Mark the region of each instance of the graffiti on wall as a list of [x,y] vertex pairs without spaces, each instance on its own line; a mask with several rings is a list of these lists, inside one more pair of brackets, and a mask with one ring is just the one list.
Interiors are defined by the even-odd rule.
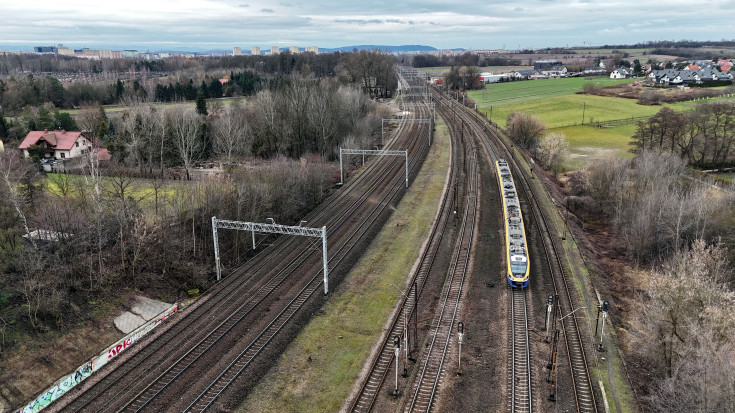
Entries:
[[93,373],[98,370],[108,362],[163,322],[172,315],[177,312],[177,305],[175,304],[157,317],[137,329],[130,334],[108,348],[95,359],[81,366],[74,372],[60,381],[59,383],[47,390],[37,398],[17,412],[20,413],[34,413],[38,412],[49,405]]
[[97,371],[109,361],[111,360],[147,334],[177,311],[177,305],[174,305],[168,310],[152,320],[143,325],[110,347],[92,362],[93,367],[93,371]]
[[18,412],[22,413],[35,413],[46,407],[82,381],[91,375],[92,371],[92,363],[87,363],[71,374],[63,379],[56,385],[49,389],[36,399],[24,407]]

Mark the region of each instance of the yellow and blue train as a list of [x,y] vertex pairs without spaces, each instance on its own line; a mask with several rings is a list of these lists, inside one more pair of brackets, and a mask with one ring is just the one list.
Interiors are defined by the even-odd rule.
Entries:
[[523,288],[528,286],[530,266],[524,226],[517,193],[508,163],[501,159],[496,162],[496,169],[499,187],[503,203],[503,208],[505,227],[505,237],[507,272],[507,277],[510,287]]

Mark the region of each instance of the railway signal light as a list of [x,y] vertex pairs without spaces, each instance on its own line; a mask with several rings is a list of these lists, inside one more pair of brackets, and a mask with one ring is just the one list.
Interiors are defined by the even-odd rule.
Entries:
[[602,324],[600,332],[600,342],[597,347],[597,350],[601,352],[605,350],[603,345],[604,331],[605,321],[608,315],[609,307],[609,302],[606,300],[604,300],[601,307],[602,311]]
[[551,328],[551,318],[553,310],[554,298],[553,294],[549,294],[546,301],[547,307],[547,311],[546,322],[545,326],[546,332],[545,342],[548,343],[550,342]]
[[398,388],[398,368],[400,352],[400,346],[401,338],[397,334],[394,338],[395,363],[396,368],[395,369],[395,387],[393,392],[393,396],[399,396],[400,392]]

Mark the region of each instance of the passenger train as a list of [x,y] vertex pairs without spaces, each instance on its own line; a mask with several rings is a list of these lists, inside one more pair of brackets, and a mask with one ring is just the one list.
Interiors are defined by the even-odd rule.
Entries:
[[530,266],[523,220],[517,193],[508,163],[501,159],[496,162],[496,169],[499,187],[503,202],[503,208],[505,227],[505,238],[507,269],[507,278],[511,287],[518,288],[528,287]]

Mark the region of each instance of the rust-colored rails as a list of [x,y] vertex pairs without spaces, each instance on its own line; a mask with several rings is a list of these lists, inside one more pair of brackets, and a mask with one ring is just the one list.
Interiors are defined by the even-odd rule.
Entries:
[[510,313],[510,326],[511,332],[510,337],[511,359],[509,365],[509,386],[511,390],[510,401],[510,412],[533,412],[533,390],[530,341],[528,331],[527,297],[529,289],[511,288],[509,309]]
[[460,229],[447,276],[443,288],[439,305],[430,332],[431,339],[426,351],[422,353],[420,359],[420,370],[415,380],[412,392],[407,400],[406,411],[411,412],[431,412],[435,404],[440,380],[444,373],[445,365],[456,327],[456,319],[461,308],[461,300],[472,251],[478,202],[477,191],[477,161],[474,145],[468,145],[469,157],[467,167],[467,188]]
[[[432,227],[428,236],[429,241],[419,258],[420,263],[417,270],[412,274],[408,283],[409,289],[408,293],[403,295],[399,304],[399,310],[395,312],[389,328],[389,333],[381,340],[377,354],[370,362],[369,372],[361,383],[357,394],[350,404],[350,412],[368,412],[372,410],[378,394],[382,388],[395,357],[393,349],[391,345],[394,336],[406,337],[409,327],[410,320],[418,316],[416,312],[417,301],[421,295],[441,244],[447,224],[452,213],[452,207],[455,201],[456,195],[455,191],[446,190],[442,199],[438,218]],[[456,143],[456,137],[453,133],[452,138],[450,175],[447,181],[452,189],[457,185],[458,166],[462,161],[463,151],[459,150]],[[408,334],[415,346],[416,335]]]
[[[340,228],[345,224],[355,226],[355,218],[350,217],[356,213],[359,214],[362,210],[360,205],[371,204],[377,204],[385,206],[391,200],[378,199],[372,198],[367,202],[367,197],[357,193],[359,191],[348,188],[375,188],[385,185],[380,182],[390,181],[394,176],[385,172],[392,168],[402,172],[402,168],[391,167],[399,164],[396,162],[377,162],[376,165],[383,165],[379,167],[371,166],[367,168],[366,173],[345,188],[344,193],[342,190],[338,199],[342,200],[342,207],[325,208],[320,212],[312,214],[313,218],[310,218],[310,222],[329,219],[328,225],[332,228]],[[233,290],[235,293],[229,291],[216,294],[209,297],[209,301],[213,303],[219,303],[220,307],[211,306],[206,310],[197,311],[198,314],[206,313],[200,317],[205,320],[220,314],[214,314],[228,311],[233,308],[244,305],[243,301],[236,296],[247,296],[251,303],[250,307],[257,308],[265,305],[270,306],[270,304],[257,300],[253,300],[259,290],[255,287],[262,287],[267,283],[265,279],[273,280],[274,278],[270,275],[266,275],[260,283],[251,282],[249,290]],[[283,275],[284,272],[290,275],[280,278],[288,278],[291,275],[299,273],[293,270],[297,265],[283,266],[274,265],[274,259],[263,259],[260,257],[253,262],[263,262],[262,267],[279,267],[278,269],[283,271],[272,271],[272,273]],[[150,380],[151,374],[156,372],[156,369],[151,365],[146,366],[146,360],[143,365],[139,365],[136,370],[151,370],[147,376],[142,377],[139,375],[129,375],[127,380],[132,383],[139,381]],[[308,255],[309,246],[301,244],[302,248],[301,252],[295,253],[292,252],[280,254],[278,259],[282,262],[292,262],[294,257],[300,257]],[[412,157],[422,152],[417,137],[425,136],[417,131],[411,134],[417,136],[410,139],[405,144],[411,148]],[[285,251],[295,249],[293,248],[286,248],[286,244],[291,246],[300,244],[287,239],[286,241],[279,240],[277,243],[278,247],[271,249],[277,251],[279,247]],[[176,352],[172,351],[168,353],[176,353],[168,357],[158,356],[155,360],[169,362],[178,358],[183,359],[181,352]],[[103,402],[96,405],[101,407],[89,407],[93,409],[105,410],[116,409],[112,406],[108,406],[107,402]],[[108,401],[108,396],[114,396],[110,393],[118,394],[112,390],[108,390],[100,393],[107,393],[103,398]],[[235,302],[234,307],[226,307],[220,302],[229,301]],[[175,337],[179,339],[177,346],[181,346],[182,343],[180,339],[186,337],[183,333]],[[282,297],[279,297],[273,300],[274,293],[268,294],[270,302],[277,301]],[[182,344],[186,345],[187,342],[203,341],[199,335],[199,338],[186,341]],[[217,294],[226,297],[222,300],[213,300]],[[248,269],[257,270],[260,268],[250,263]],[[205,329],[201,324],[190,329]],[[283,288],[279,286],[276,291],[283,292]],[[416,159],[412,159],[412,166],[416,164]],[[291,283],[300,281],[294,279],[290,279]],[[371,193],[373,192],[363,190],[363,193]],[[211,333],[211,328],[204,330]],[[244,277],[240,277],[238,281],[242,281]],[[350,213],[343,212],[350,209]],[[227,281],[222,285],[229,285]],[[336,249],[338,244],[333,244]],[[298,262],[304,262],[305,258]],[[254,305],[257,301],[260,305]],[[368,173],[368,170],[375,172]],[[225,290],[222,286],[220,290]],[[214,336],[209,333],[209,337]],[[187,345],[189,349],[192,345]],[[159,363],[157,367],[162,367]],[[255,314],[248,317],[252,318]],[[375,176],[379,176],[378,180]],[[332,265],[336,265],[333,261]],[[230,277],[233,279],[238,277]],[[274,294],[278,296],[278,292]]]
[[541,207],[535,188],[531,185],[525,168],[521,167],[515,157],[515,153],[510,149],[504,140],[499,129],[491,124],[479,114],[454,103],[458,107],[462,117],[468,121],[482,127],[486,131],[483,144],[505,154],[513,170],[513,174],[522,184],[523,191],[532,206],[533,214],[538,224],[537,228],[543,240],[545,258],[551,271],[552,278],[555,292],[560,298],[558,305],[561,328],[567,356],[569,363],[575,402],[578,412],[598,412],[595,393],[590,376],[580,324],[576,314],[572,313],[576,308],[573,295],[568,283],[566,272],[557,245],[557,237],[550,232],[549,225],[550,220],[545,209]]

